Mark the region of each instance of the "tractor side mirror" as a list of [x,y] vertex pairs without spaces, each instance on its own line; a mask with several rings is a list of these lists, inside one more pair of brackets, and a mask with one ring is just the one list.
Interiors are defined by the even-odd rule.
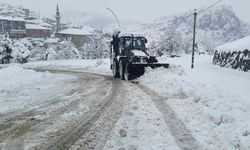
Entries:
[[145,43],[148,43],[147,39],[145,39]]

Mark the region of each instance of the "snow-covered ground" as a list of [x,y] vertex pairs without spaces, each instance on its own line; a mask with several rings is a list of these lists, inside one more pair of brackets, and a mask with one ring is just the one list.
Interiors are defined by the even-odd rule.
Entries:
[[248,36],[243,38],[242,38],[232,42],[228,43],[225,44],[217,47],[216,50],[221,51],[243,51],[247,49],[248,51],[250,48],[250,36]]
[[166,124],[163,119],[162,115],[156,107],[151,99],[141,91],[138,87],[136,88],[131,84],[127,84],[125,87],[124,95],[127,95],[125,99],[122,100],[126,102],[125,111],[117,122],[114,129],[112,131],[110,139],[107,142],[104,149],[107,150],[115,150],[119,149],[124,150],[128,149],[135,150],[135,149],[142,150],[162,150],[166,149],[174,150],[178,150],[180,149],[177,145]]
[[63,83],[75,78],[74,76],[59,75],[53,74],[46,72],[36,72],[32,70],[23,69],[22,67],[18,66],[11,66],[6,68],[0,69],[0,105],[1,103],[0,112],[0,116],[12,112],[19,111],[30,108],[34,109],[38,105],[43,103],[47,100],[49,96],[54,96],[58,93],[62,93],[68,89],[67,85],[62,87]]
[[46,61],[41,61],[28,63],[24,65],[22,65],[26,68],[38,68],[57,69],[65,69],[63,70],[72,69],[80,69],[83,71],[96,73],[105,74],[109,74],[111,73],[110,66],[110,60],[108,59],[98,59],[94,60],[64,60]]
[[209,149],[250,149],[250,100],[249,102],[250,94],[249,90],[250,88],[250,74],[247,73],[220,67],[212,65],[212,56],[200,55],[195,57],[195,68],[190,70],[191,56],[186,55],[179,58],[167,59],[169,58],[161,58],[162,61],[168,60],[172,64],[170,69],[164,69],[160,68],[155,70],[149,69],[147,70],[146,74],[139,79],[139,82],[149,87],[159,94],[166,98],[166,103],[173,108],[177,114],[193,133],[198,141],[203,145]]
[[[184,55],[178,58],[170,58],[164,57],[160,58],[160,62],[170,62],[172,66],[168,69],[160,68],[154,70],[147,67],[146,74],[138,79],[139,83],[151,89],[163,98],[166,104],[175,112],[177,116],[191,132],[200,145],[206,149],[241,149],[245,150],[250,149],[250,103],[249,99],[250,95],[249,91],[250,87],[250,74],[243,72],[212,65],[212,56],[202,55],[195,56],[195,68],[191,69],[191,55]],[[73,76],[57,75],[46,72],[40,73],[22,68],[44,68],[64,70],[70,69],[97,73],[102,74],[111,74],[109,67],[109,59],[102,60],[66,60],[39,62],[30,63],[23,65],[15,65],[0,70],[0,114],[3,116],[10,112],[21,111],[27,108],[35,108],[36,104],[43,103],[46,97],[52,96],[56,93],[61,93],[73,88],[64,83],[74,78]],[[125,104],[123,112],[121,116],[115,124],[110,136],[105,145],[105,149],[179,149],[176,140],[168,128],[164,116],[151,98],[145,93],[131,83],[125,83]]]

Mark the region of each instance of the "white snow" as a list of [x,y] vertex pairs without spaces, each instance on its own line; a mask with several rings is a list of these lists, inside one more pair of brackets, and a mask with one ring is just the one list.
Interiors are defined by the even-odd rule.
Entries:
[[221,51],[243,51],[247,49],[250,50],[250,36],[246,36],[248,37],[245,37],[241,39],[228,43],[225,44],[217,47],[216,50]]
[[59,32],[61,34],[77,35],[93,35],[94,29],[90,27],[87,26],[81,29],[73,28],[66,29]]
[[250,90],[250,74],[248,73],[238,71],[219,67],[212,65],[212,57],[204,55],[195,56],[195,68],[191,71],[191,56],[187,55],[180,58],[176,58],[172,59],[168,58],[161,58],[162,60],[168,60],[171,64],[171,69],[166,69],[160,68],[155,70],[149,69],[145,72],[147,73],[139,79],[141,83],[149,87],[161,95],[167,98],[166,103],[170,105],[177,114],[193,133],[195,137],[199,142],[208,147],[208,149],[250,149],[250,109],[250,103],[249,99],[250,95],[249,88]]
[[50,30],[50,29],[39,25],[31,24],[26,24],[26,29],[30,29],[43,30]]
[[132,50],[132,52],[133,52],[135,56],[144,57],[148,56],[142,51],[138,50]]
[[[164,121],[162,114],[159,111],[154,104],[152,100],[138,89],[139,88],[135,89],[135,87],[130,85],[125,85],[125,89],[128,90],[128,93],[124,93],[127,95],[125,99],[126,105],[124,109],[125,111],[115,125],[114,129],[112,130],[110,139],[106,143],[104,150],[113,150],[124,149],[133,150],[137,149],[140,150],[162,150],[166,149],[173,150],[178,150],[180,149],[177,145],[168,128],[168,127]],[[124,132],[128,135],[125,136],[120,132]]]
[[92,60],[65,60],[47,61],[41,61],[24,64],[24,67],[29,68],[40,68],[59,69],[65,69],[63,70],[71,69],[80,70],[84,71],[97,73],[102,74],[111,74],[110,65],[110,60],[108,59],[96,59]]
[[59,87],[63,81],[67,81],[75,78],[73,76],[57,75],[46,72],[44,73],[39,73],[32,70],[23,69],[22,67],[18,66],[11,66],[6,68],[0,69],[0,105],[1,103],[0,111],[0,115],[3,114],[28,108],[33,107],[40,103],[47,100],[47,99],[42,98],[50,95],[58,93],[60,91],[65,91],[66,87]]
[[25,21],[23,18],[15,17],[1,16],[0,15],[0,20],[4,20],[13,21]]
[[133,37],[145,37],[145,35],[141,34],[136,34],[133,32],[129,33],[123,33],[118,36],[120,37],[124,36],[127,37],[131,37],[133,34]]
[[[159,58],[159,62],[170,62],[172,66],[168,69],[160,68],[154,70],[147,68],[145,75],[138,79],[141,84],[147,86],[153,90],[166,100],[165,102],[174,110],[177,115],[192,133],[196,140],[208,149],[250,149],[250,103],[249,99],[250,95],[250,74],[238,71],[212,65],[212,56],[200,55],[195,55],[195,69],[191,69],[191,55],[184,55],[179,58],[173,58],[163,57]],[[73,78],[67,76],[55,75],[48,73],[38,73],[34,71],[23,69],[22,67],[33,68],[42,68],[87,71],[102,74],[111,74],[109,63],[109,59],[100,59],[98,60],[69,60],[47,61],[29,63],[22,66],[14,66],[3,69],[0,69],[0,113],[3,114],[17,110],[24,109],[28,107],[44,101],[45,97],[39,98],[49,93],[57,93],[67,89],[65,86],[60,86],[59,82]],[[106,144],[105,149],[149,149],[178,149],[174,140],[164,120],[162,115],[149,97],[140,91],[140,89],[135,89],[127,83],[125,89],[131,93],[126,95],[126,103],[125,110],[113,129],[110,138]],[[70,113],[62,117],[66,119],[69,117],[76,117],[77,111],[74,114]],[[128,135],[121,138],[120,130],[125,130]],[[31,92],[33,96],[29,96]],[[81,108],[85,108],[84,104]]]

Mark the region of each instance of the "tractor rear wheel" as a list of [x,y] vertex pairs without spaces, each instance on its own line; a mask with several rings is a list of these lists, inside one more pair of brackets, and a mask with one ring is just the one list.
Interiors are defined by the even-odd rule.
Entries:
[[124,75],[125,69],[125,64],[124,60],[120,60],[119,65],[119,71],[120,79],[123,80],[125,79]]
[[129,71],[130,71],[129,68],[130,70],[130,66],[128,62],[125,66],[125,70],[124,75],[125,80],[128,81],[132,79],[131,75]]
[[118,64],[117,60],[114,60],[113,63],[113,68],[112,66],[113,72],[113,76],[114,78],[118,78],[119,77],[118,68]]

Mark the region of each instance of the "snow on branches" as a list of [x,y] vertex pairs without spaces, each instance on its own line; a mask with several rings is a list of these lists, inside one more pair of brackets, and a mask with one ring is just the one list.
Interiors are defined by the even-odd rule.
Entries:
[[24,43],[19,42],[21,41],[9,39],[6,35],[1,35],[0,40],[0,63],[2,63],[3,64],[12,62],[17,63],[24,63],[28,62],[30,56],[30,52],[29,50]]

